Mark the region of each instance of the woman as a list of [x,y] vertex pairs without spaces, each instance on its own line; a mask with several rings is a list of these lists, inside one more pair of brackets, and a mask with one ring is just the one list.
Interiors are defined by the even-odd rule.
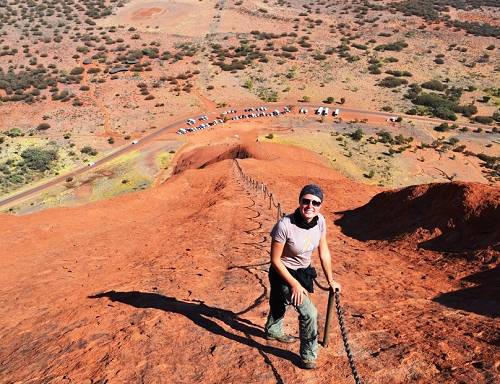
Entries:
[[270,299],[270,312],[265,326],[266,338],[270,340],[276,340],[287,343],[295,341],[294,337],[284,334],[282,327],[287,305],[292,304],[299,314],[299,329],[301,366],[306,369],[312,369],[316,368],[318,345],[317,311],[308,294],[313,291],[313,279],[317,275],[311,264],[311,257],[314,250],[318,248],[321,264],[331,290],[340,290],[340,285],[332,279],[331,258],[326,238],[326,222],[320,210],[323,199],[323,193],[320,187],[311,183],[303,187],[299,196],[299,206],[294,213],[286,216],[275,225],[271,232],[272,241],[271,248],[271,266],[269,272],[269,277],[271,286]]

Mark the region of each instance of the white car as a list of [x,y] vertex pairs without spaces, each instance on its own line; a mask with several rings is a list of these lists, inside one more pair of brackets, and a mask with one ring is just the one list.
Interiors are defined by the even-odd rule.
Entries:
[[90,162],[86,165],[89,167],[91,167],[95,165],[95,162]]
[[134,140],[130,143],[133,145],[138,144],[139,140],[135,139],[137,140]]

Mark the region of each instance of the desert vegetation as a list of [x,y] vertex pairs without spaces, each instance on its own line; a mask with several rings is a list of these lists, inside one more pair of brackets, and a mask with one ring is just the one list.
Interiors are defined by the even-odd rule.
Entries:
[[[56,144],[66,163],[76,165],[101,155],[158,125],[158,121],[173,118],[177,111],[186,113],[195,106],[211,103],[220,105],[257,100],[264,102],[319,102],[344,105],[364,109],[444,119],[458,124],[469,123],[491,126],[491,130],[481,128],[469,130],[477,137],[491,137],[485,132],[495,133],[500,119],[497,53],[498,28],[491,17],[495,2],[425,1],[374,2],[366,1],[317,1],[310,3],[278,1],[274,4],[237,1],[219,2],[209,8],[204,4],[193,5],[191,9],[203,12],[206,31],[200,34],[199,27],[175,31],[152,17],[130,19],[130,14],[148,14],[149,10],[126,1],[76,2],[34,0],[27,3],[2,1],[0,15],[0,110],[6,117],[0,130],[10,146],[19,145],[24,149],[29,137]],[[7,162],[14,154],[4,149],[0,154],[0,161]],[[28,117],[33,110],[41,111],[30,122]],[[468,19],[468,12],[482,16]],[[94,150],[88,153],[80,151],[88,146]],[[492,155],[493,149],[486,147],[487,155]],[[159,11],[170,12],[160,5]],[[69,130],[74,136],[65,137]]]

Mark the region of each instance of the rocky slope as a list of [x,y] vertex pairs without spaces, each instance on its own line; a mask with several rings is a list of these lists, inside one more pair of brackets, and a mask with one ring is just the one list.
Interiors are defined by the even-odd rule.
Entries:
[[[236,171],[232,158],[243,150],[228,147],[200,149],[179,160],[176,175],[157,188],[75,208],[49,210],[22,217],[0,216],[2,244],[0,251],[0,302],[4,315],[0,321],[0,376],[2,382],[149,383],[237,382],[256,383],[353,383],[336,323],[332,329],[330,347],[321,348],[317,371],[302,371],[297,365],[298,344],[284,345],[263,339],[263,327],[267,312],[269,244],[269,231],[277,216],[261,192],[250,189]],[[498,189],[473,184],[425,185],[393,192],[358,184],[325,166],[314,153],[285,147],[253,142],[246,144],[239,163],[246,174],[266,184],[288,213],[296,207],[299,187],[313,181],[322,185],[326,196],[323,212],[326,217],[335,274],[343,286],[342,301],[351,344],[361,377],[367,383],[493,383],[499,380],[498,344],[499,334],[494,304],[498,302],[498,250],[493,240],[498,239]],[[462,250],[488,250],[488,258],[467,259],[467,251],[453,262],[439,263],[458,243]],[[324,326],[327,294],[318,289],[313,298],[320,312],[320,330]],[[287,331],[298,335],[295,315],[291,309],[286,320]]]

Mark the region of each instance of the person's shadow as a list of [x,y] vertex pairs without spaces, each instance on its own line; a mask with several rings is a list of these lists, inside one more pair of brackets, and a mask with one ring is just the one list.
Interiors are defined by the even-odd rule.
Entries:
[[[132,306],[138,308],[154,308],[168,312],[177,313],[185,316],[197,325],[215,334],[257,349],[269,365],[272,365],[271,361],[263,354],[271,354],[280,358],[286,359],[299,366],[298,356],[290,351],[262,344],[251,337],[263,338],[265,333],[251,322],[238,317],[234,312],[218,308],[208,306],[202,302],[190,302],[180,301],[172,297],[164,296],[156,293],[138,292],[140,291],[122,292],[110,291],[89,296],[92,299],[107,297],[112,301],[118,301]],[[219,320],[223,322],[233,329],[244,334],[246,336],[241,336],[235,333],[229,332],[219,325],[213,319]]]

